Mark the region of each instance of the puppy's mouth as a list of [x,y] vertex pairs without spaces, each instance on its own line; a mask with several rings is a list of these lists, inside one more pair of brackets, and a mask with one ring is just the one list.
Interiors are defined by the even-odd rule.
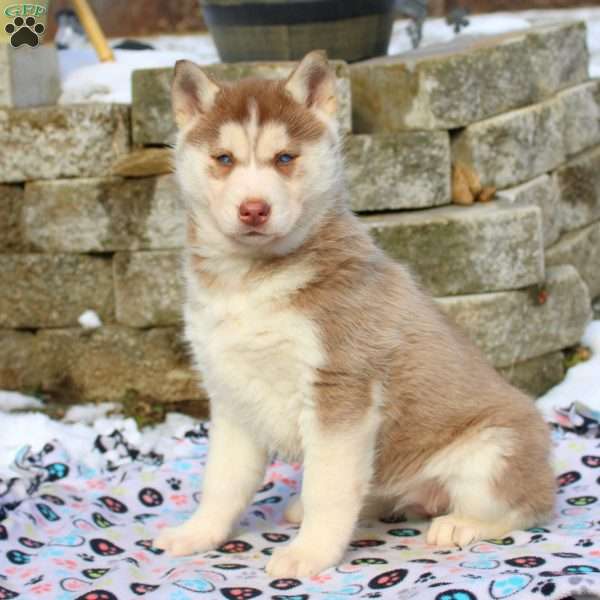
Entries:
[[277,237],[275,234],[266,232],[259,229],[249,229],[249,230],[240,232],[235,236],[236,240],[240,243],[254,246],[267,244],[275,238]]

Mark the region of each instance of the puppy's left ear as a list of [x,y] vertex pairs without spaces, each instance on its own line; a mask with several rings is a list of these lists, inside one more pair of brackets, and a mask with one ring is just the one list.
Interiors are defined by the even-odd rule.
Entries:
[[334,71],[327,61],[326,51],[316,50],[306,55],[290,75],[285,84],[285,88],[297,102],[309,108],[315,108],[321,110],[330,116],[334,115],[337,109],[336,90],[336,79]]
[[172,87],[172,106],[175,120],[179,128],[183,127],[193,118],[199,114],[207,112],[213,105],[216,95],[221,89],[217,83],[213,80],[196,64],[188,60],[177,60],[175,67],[175,72]]

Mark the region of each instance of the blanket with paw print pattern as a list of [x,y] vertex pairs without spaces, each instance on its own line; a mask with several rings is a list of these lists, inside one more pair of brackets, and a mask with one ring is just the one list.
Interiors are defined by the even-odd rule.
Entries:
[[295,535],[297,528],[283,521],[283,510],[290,497],[299,492],[301,467],[275,461],[233,538],[213,552],[182,558],[170,558],[151,544],[159,528],[183,522],[197,506],[207,450],[208,427],[202,424],[171,441],[178,451],[171,457],[138,451],[120,431],[90,441],[90,451],[106,453],[102,468],[91,468],[68,454],[58,441],[49,440],[39,453],[23,447],[15,459],[16,478],[0,479],[0,599],[107,600],[142,598],[166,600],[222,599],[243,600],[258,598],[277,600],[344,600],[374,598],[455,600],[567,598],[574,594],[600,594],[600,443],[580,427],[578,433],[556,426],[553,432],[555,465],[558,476],[558,496],[554,519],[542,527],[509,533],[505,538],[475,543],[463,548],[437,548],[425,544],[426,522],[381,521],[360,523],[342,564],[310,579],[270,578],[264,568],[272,550]]

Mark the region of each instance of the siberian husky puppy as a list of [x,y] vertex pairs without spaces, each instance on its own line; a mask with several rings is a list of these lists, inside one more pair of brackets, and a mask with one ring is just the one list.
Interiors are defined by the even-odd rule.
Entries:
[[426,540],[430,545],[463,545],[541,523],[552,513],[554,493],[547,428],[530,399],[501,378],[466,337],[449,323],[404,267],[385,256],[349,209],[336,117],[335,77],[323,52],[309,53],[286,80],[242,80],[236,83],[218,83],[192,62],[178,61],[171,95],[177,124],[176,173],[187,213],[185,332],[210,401],[212,423],[201,505],[186,524],[161,531],[154,545],[176,556],[207,551],[225,542],[262,482],[271,453],[304,463],[302,495],[287,508],[286,518],[301,525],[297,537],[287,546],[276,549],[265,568],[271,576],[310,576],[340,562],[361,513],[382,516],[411,510],[433,518]]

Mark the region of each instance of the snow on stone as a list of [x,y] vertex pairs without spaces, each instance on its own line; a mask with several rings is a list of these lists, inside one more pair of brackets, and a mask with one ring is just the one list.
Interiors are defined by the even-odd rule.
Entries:
[[[513,12],[503,12],[468,16],[469,26],[462,30],[458,35],[495,35],[513,31],[520,31],[534,26],[552,23],[570,21],[585,21],[587,26],[587,42],[590,55],[589,75],[593,78],[600,77],[600,8],[584,8],[580,9],[536,10]],[[443,18],[429,19],[424,23],[422,46],[426,46],[450,41],[456,37],[452,28],[448,26]],[[408,51],[412,48],[407,29],[411,21],[404,20],[395,22],[389,50],[389,54],[395,54]]]
[[99,316],[95,311],[91,310],[87,310],[78,317],[78,321],[80,325],[84,328],[89,329],[94,329],[98,328],[102,326],[102,322]]
[[[516,31],[531,28],[530,22],[516,14],[496,13],[492,15],[479,15],[469,16],[469,26],[462,30],[458,35],[493,35],[500,34],[510,31]],[[423,27],[421,47],[448,42],[452,40],[457,36],[452,27],[448,25],[443,17],[435,19],[429,19],[425,22]],[[391,55],[411,51],[412,45],[408,31],[411,21],[407,20],[400,20],[395,22],[388,52]]]
[[[131,103],[131,76],[134,70],[147,68],[172,67],[178,59],[188,59],[205,65],[218,59],[216,53],[202,53],[149,50],[140,51],[128,50],[114,50],[116,62],[98,63],[96,58],[85,48],[59,51],[62,80],[62,93],[59,100],[60,104],[92,102]],[[207,35],[199,37],[210,39]]]
[[564,380],[549,391],[537,401],[537,405],[548,420],[555,420],[555,408],[566,408],[574,402],[581,402],[594,411],[600,412],[600,319],[589,324],[581,341],[582,344],[591,350],[593,356],[588,360],[578,364],[568,370]]
[[18,392],[10,391],[0,391],[0,411],[10,412],[16,410],[24,410],[34,408],[39,408],[43,406],[42,402],[37,398],[25,395]]
[[[209,64],[219,62],[218,54],[210,34],[192,34],[183,36],[173,35],[139,38],[153,45],[156,50],[115,50],[116,63],[99,63],[91,47],[61,50],[59,56],[63,91],[59,103],[101,102],[131,103],[131,74],[137,69],[173,66],[178,59],[189,59],[201,64]],[[590,77],[600,77],[600,8],[583,9],[539,10],[469,16],[470,25],[457,35],[490,35],[521,30],[540,24],[571,20],[585,20],[588,27],[588,45],[590,52]],[[429,19],[424,24],[422,46],[446,42],[457,36],[443,18]],[[411,21],[399,20],[395,22],[388,54],[404,52],[412,48],[407,29]],[[115,44],[120,40],[111,40]]]
[[76,405],[70,407],[64,416],[63,421],[69,423],[73,423],[77,422],[87,424],[93,424],[97,419],[106,417],[111,412],[119,412],[120,405],[110,402],[105,402],[107,403],[95,404]]

